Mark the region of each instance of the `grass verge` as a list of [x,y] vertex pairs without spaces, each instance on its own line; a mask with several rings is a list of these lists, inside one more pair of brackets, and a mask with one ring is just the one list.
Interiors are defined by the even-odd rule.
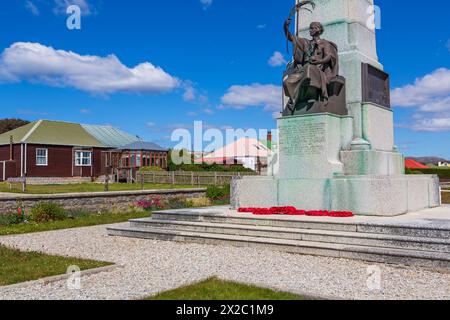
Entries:
[[0,236],[7,235],[31,233],[48,231],[74,228],[92,226],[125,222],[131,219],[143,218],[151,216],[149,212],[141,212],[137,213],[122,213],[120,214],[116,213],[92,214],[80,217],[58,221],[43,222],[41,223],[34,222],[24,223],[6,226],[0,226]]
[[147,298],[146,300],[305,300],[305,298],[301,296],[289,293],[275,291],[270,289],[260,288],[255,286],[247,285],[221,280],[217,278],[211,278],[199,283],[164,292],[152,297]]
[[0,286],[4,286],[41,279],[47,277],[65,274],[69,266],[78,266],[81,270],[85,270],[112,265],[110,263],[72,258],[53,256],[32,252],[23,252],[2,246],[0,246]]
[[[54,194],[73,193],[96,192],[104,192],[104,184],[86,183],[81,184],[63,185],[28,185],[27,188],[26,194]],[[157,190],[178,189],[197,188],[203,186],[182,185],[160,184],[144,184],[144,190]],[[119,183],[109,185],[109,191],[130,191],[141,190],[142,188],[140,184],[134,184]],[[13,193],[23,193],[20,185],[14,184],[12,186],[12,190],[9,189],[9,183],[0,183],[0,192]]]

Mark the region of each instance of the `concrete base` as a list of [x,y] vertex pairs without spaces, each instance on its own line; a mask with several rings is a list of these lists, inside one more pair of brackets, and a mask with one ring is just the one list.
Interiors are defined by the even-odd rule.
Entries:
[[358,215],[389,216],[396,216],[419,210],[440,206],[439,180],[436,176],[422,175],[424,176],[413,175],[379,176],[371,175],[336,177],[329,179],[285,179],[250,177],[234,180],[232,184],[232,208],[250,207],[296,206],[298,209],[311,210],[351,211]]

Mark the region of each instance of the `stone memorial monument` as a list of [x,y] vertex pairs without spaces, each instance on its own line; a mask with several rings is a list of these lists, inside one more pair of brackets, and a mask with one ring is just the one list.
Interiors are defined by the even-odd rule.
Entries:
[[[283,75],[284,100],[282,113],[278,120],[279,140],[279,149],[273,160],[276,164],[272,175],[267,177],[248,177],[234,180],[232,186],[232,204],[233,208],[254,207],[293,206],[305,210],[351,211],[360,215],[394,216],[440,205],[439,182],[437,176],[405,175],[404,158],[396,149],[394,142],[393,112],[390,105],[390,92],[389,77],[378,60],[376,49],[376,33],[368,25],[368,7],[373,5],[373,0],[317,0],[313,1],[302,1],[295,6],[284,26],[286,35],[293,47],[293,58]],[[291,34],[292,15],[296,15],[296,31]]]

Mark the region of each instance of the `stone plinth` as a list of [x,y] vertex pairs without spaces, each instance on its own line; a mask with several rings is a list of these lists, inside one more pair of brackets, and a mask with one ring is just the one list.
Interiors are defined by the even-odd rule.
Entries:
[[312,115],[307,115],[278,118],[279,140],[279,172],[276,176],[280,178],[330,178],[344,172],[344,166],[340,159],[340,151],[350,149],[352,138],[352,117],[346,116],[339,116],[328,114],[316,114]]
[[288,179],[246,178],[233,180],[233,187],[232,208],[249,207],[294,206],[299,209],[310,210],[351,211],[358,215],[387,216],[396,216],[419,210],[440,206],[439,187],[438,177],[428,175],[418,176],[414,175],[410,176],[404,175],[388,176],[360,175],[358,176],[344,176],[327,179]]

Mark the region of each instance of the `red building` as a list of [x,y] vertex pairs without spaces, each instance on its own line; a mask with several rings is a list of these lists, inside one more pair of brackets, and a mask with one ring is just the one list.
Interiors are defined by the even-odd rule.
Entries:
[[412,159],[405,159],[405,167],[408,169],[428,169],[429,167]]
[[[109,126],[97,126],[55,121],[40,120],[0,135],[0,182],[12,177],[24,177],[44,180],[48,178],[55,178],[79,180],[94,180],[108,172],[107,154],[120,149],[121,146],[142,142],[139,138]],[[165,161],[158,161],[158,165],[162,166],[167,163],[167,151],[152,143],[158,153],[158,157],[165,155]],[[143,166],[144,162],[127,163],[129,166],[138,167]],[[142,150],[145,154],[153,150]],[[131,154],[129,150],[127,155]]]

